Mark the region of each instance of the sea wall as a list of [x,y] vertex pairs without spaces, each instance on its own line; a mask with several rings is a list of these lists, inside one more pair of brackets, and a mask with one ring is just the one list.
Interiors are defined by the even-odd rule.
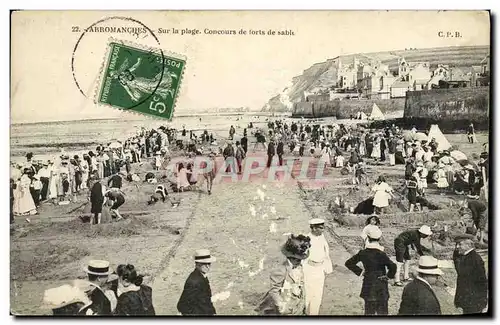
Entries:
[[339,119],[349,118],[351,115],[355,115],[360,111],[370,115],[374,102],[384,114],[396,111],[402,111],[405,106],[405,98],[396,98],[394,99],[362,99],[340,100],[327,101],[305,102],[295,102],[292,117],[328,117],[335,116]]
[[418,91],[408,91],[406,99],[404,113],[404,118],[426,118],[434,120],[447,121],[459,121],[466,120],[475,123],[486,123],[489,119],[489,105],[490,87],[478,87],[476,88],[461,88],[441,89]]

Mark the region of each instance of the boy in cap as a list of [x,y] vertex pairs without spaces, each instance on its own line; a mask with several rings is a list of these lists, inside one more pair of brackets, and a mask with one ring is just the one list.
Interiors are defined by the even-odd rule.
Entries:
[[409,283],[404,289],[398,315],[441,315],[440,304],[431,286],[435,285],[438,279],[443,273],[438,267],[438,263],[437,259],[431,256],[421,256],[419,260],[419,265],[416,271],[418,275],[417,275],[416,279]]
[[215,257],[212,257],[208,249],[201,249],[196,252],[194,257],[195,265],[195,270],[190,274],[185,283],[183,291],[177,305],[178,311],[183,315],[195,315],[212,316],[216,314],[216,311],[211,299],[212,298],[212,294],[209,281],[207,277],[212,263],[216,261]]
[[407,281],[411,280],[409,276],[410,258],[411,260],[409,249],[410,244],[416,250],[418,254],[422,256],[424,254],[423,251],[428,251],[430,250],[421,245],[420,241],[422,238],[426,238],[433,234],[429,226],[423,225],[417,230],[408,230],[403,232],[396,237],[394,241],[394,247],[396,255],[397,267],[395,278],[395,286],[403,286],[403,284],[400,280],[401,266],[404,265],[404,276],[403,281]]
[[[388,280],[394,278],[397,268],[384,251],[384,249],[379,243],[382,233],[378,227],[373,227],[368,229],[366,234],[368,243],[366,244],[365,249],[361,250],[345,262],[345,266],[354,273],[359,276],[364,275],[360,297],[364,299],[365,303],[365,315],[388,315],[388,301],[389,297]],[[363,269],[356,265],[360,262],[363,264]]]
[[311,231],[307,236],[309,236],[311,245],[308,258],[304,260],[303,266],[304,274],[304,278],[306,297],[305,295],[306,311],[306,315],[318,315],[322,299],[325,279],[325,275],[332,273],[333,269],[329,253],[329,245],[323,233],[325,220],[323,219],[316,218],[310,220],[309,223]]

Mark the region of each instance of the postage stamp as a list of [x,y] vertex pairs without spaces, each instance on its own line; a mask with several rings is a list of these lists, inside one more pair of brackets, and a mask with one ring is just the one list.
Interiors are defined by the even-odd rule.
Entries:
[[186,56],[156,48],[151,48],[125,41],[111,39],[109,42],[96,92],[95,100],[98,105],[109,106],[117,109],[130,111],[155,117],[171,120],[182,81],[183,74],[186,64]]

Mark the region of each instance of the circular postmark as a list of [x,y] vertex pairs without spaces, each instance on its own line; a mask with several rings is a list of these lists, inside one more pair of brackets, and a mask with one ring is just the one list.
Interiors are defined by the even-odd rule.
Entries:
[[[79,37],[73,49],[71,63],[71,70],[74,82],[77,88],[82,95],[87,98],[92,97],[84,91],[77,77],[76,68],[75,69],[76,54],[84,38],[87,34],[87,31],[91,30],[100,24],[114,20],[118,20],[135,23],[139,25],[153,37],[157,45],[157,49],[152,49],[146,53],[144,55],[143,59],[150,60],[155,54],[159,57],[161,65],[155,67],[155,71],[158,75],[155,79],[156,84],[149,88],[152,89],[151,93],[140,100],[135,102],[127,107],[123,107],[123,109],[131,109],[141,105],[154,96],[161,84],[164,76],[166,61],[159,39],[151,29],[139,20],[130,17],[116,16],[111,16],[98,20],[85,29]],[[126,67],[115,77],[121,84],[134,81],[136,77],[132,72],[130,67]],[[126,55],[131,55],[130,51],[125,50]],[[153,50],[160,52],[156,54]],[[98,71],[98,73],[103,73],[103,71]]]

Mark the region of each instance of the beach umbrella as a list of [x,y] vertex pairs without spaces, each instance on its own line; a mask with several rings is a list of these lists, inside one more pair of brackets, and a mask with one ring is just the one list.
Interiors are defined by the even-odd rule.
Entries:
[[405,142],[412,142],[414,139],[414,135],[413,133],[408,131],[403,134],[403,139],[404,137]]
[[468,159],[466,155],[462,152],[458,150],[454,150],[450,152],[450,156],[457,161],[463,160],[467,160]]
[[420,132],[419,133],[415,133],[413,137],[415,139],[413,140],[422,141],[426,141],[428,140],[428,136],[424,133]]
[[123,146],[121,142],[117,141],[114,141],[109,144],[109,148],[113,149],[117,148],[121,148]]

